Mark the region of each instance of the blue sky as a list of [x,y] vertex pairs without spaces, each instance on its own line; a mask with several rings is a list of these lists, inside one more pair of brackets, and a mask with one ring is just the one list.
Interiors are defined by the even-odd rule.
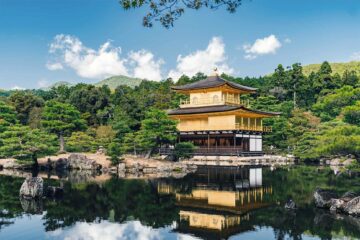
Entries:
[[117,0],[0,0],[0,88],[10,89],[15,87],[28,88],[36,88],[46,86],[58,81],[81,82],[91,83],[115,74],[122,74],[159,80],[171,76],[176,77],[183,73],[191,75],[197,70],[211,72],[216,65],[220,70],[236,76],[257,76],[272,72],[279,62],[286,66],[298,61],[303,64],[318,63],[326,60],[334,62],[344,62],[360,59],[360,1],[356,0],[245,0],[235,14],[229,14],[224,10],[213,11],[206,9],[198,11],[188,10],[180,20],[176,21],[174,28],[166,29],[156,24],[152,29],[142,27],[141,22],[146,9],[125,11],[120,8]]

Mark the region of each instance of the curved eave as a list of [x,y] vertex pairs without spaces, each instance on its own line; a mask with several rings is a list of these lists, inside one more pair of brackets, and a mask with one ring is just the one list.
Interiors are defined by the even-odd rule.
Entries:
[[281,114],[280,112],[269,112],[257,110],[253,110],[245,107],[243,106],[231,106],[224,105],[220,106],[205,107],[189,108],[180,108],[172,110],[168,110],[167,114],[173,117],[180,116],[178,117],[185,116],[193,115],[214,114],[230,113],[239,114],[253,114],[258,116],[259,117],[272,117],[277,116]]

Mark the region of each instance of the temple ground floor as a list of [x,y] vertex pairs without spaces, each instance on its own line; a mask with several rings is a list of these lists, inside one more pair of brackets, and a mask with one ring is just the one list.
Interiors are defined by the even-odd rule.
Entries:
[[203,131],[199,132],[181,132],[178,136],[178,142],[192,142],[196,146],[195,155],[215,155],[222,156],[220,155],[245,156],[258,156],[263,155],[262,138],[262,132],[242,131]]

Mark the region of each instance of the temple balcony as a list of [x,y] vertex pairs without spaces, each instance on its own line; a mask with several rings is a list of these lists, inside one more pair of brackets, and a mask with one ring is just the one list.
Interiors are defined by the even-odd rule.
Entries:
[[221,99],[217,97],[196,98],[181,100],[179,105],[181,109],[182,108],[201,107],[207,106],[224,105],[235,105],[249,107],[249,100],[242,100],[239,98],[235,98],[231,96],[223,96]]
[[260,132],[267,133],[272,132],[272,127],[270,126],[254,126],[242,125],[238,123],[237,123],[233,126],[231,126],[227,125],[223,127],[219,126],[211,126],[207,125],[199,126],[187,125],[179,124],[178,126],[178,130],[181,131],[187,132],[196,131],[227,131],[238,130],[245,131]]
[[242,125],[238,123],[236,123],[235,126],[236,130],[247,130],[251,131],[266,132],[272,132],[272,127],[270,126],[252,126]]

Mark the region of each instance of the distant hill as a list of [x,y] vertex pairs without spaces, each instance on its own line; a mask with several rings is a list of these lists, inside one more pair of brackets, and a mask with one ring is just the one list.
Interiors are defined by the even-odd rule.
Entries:
[[[343,74],[345,70],[352,71],[352,70],[356,71],[357,74],[360,74],[360,61],[350,61],[352,62],[340,63],[330,63],[333,73],[333,74],[337,73],[341,75],[343,75]],[[311,64],[303,66],[303,72],[305,75],[309,75],[312,71],[317,72],[319,69],[321,64]]]
[[121,85],[125,85],[130,87],[133,88],[139,85],[143,80],[144,79],[135,78],[119,75],[120,76],[116,76],[110,77],[99,82],[94,84],[95,86],[100,87],[104,85],[107,85],[110,89],[114,89],[117,87]]
[[47,87],[41,88],[43,90],[50,90],[51,88],[55,88],[61,86],[67,86],[69,87],[73,85],[73,84],[66,81],[61,81],[57,82]]

